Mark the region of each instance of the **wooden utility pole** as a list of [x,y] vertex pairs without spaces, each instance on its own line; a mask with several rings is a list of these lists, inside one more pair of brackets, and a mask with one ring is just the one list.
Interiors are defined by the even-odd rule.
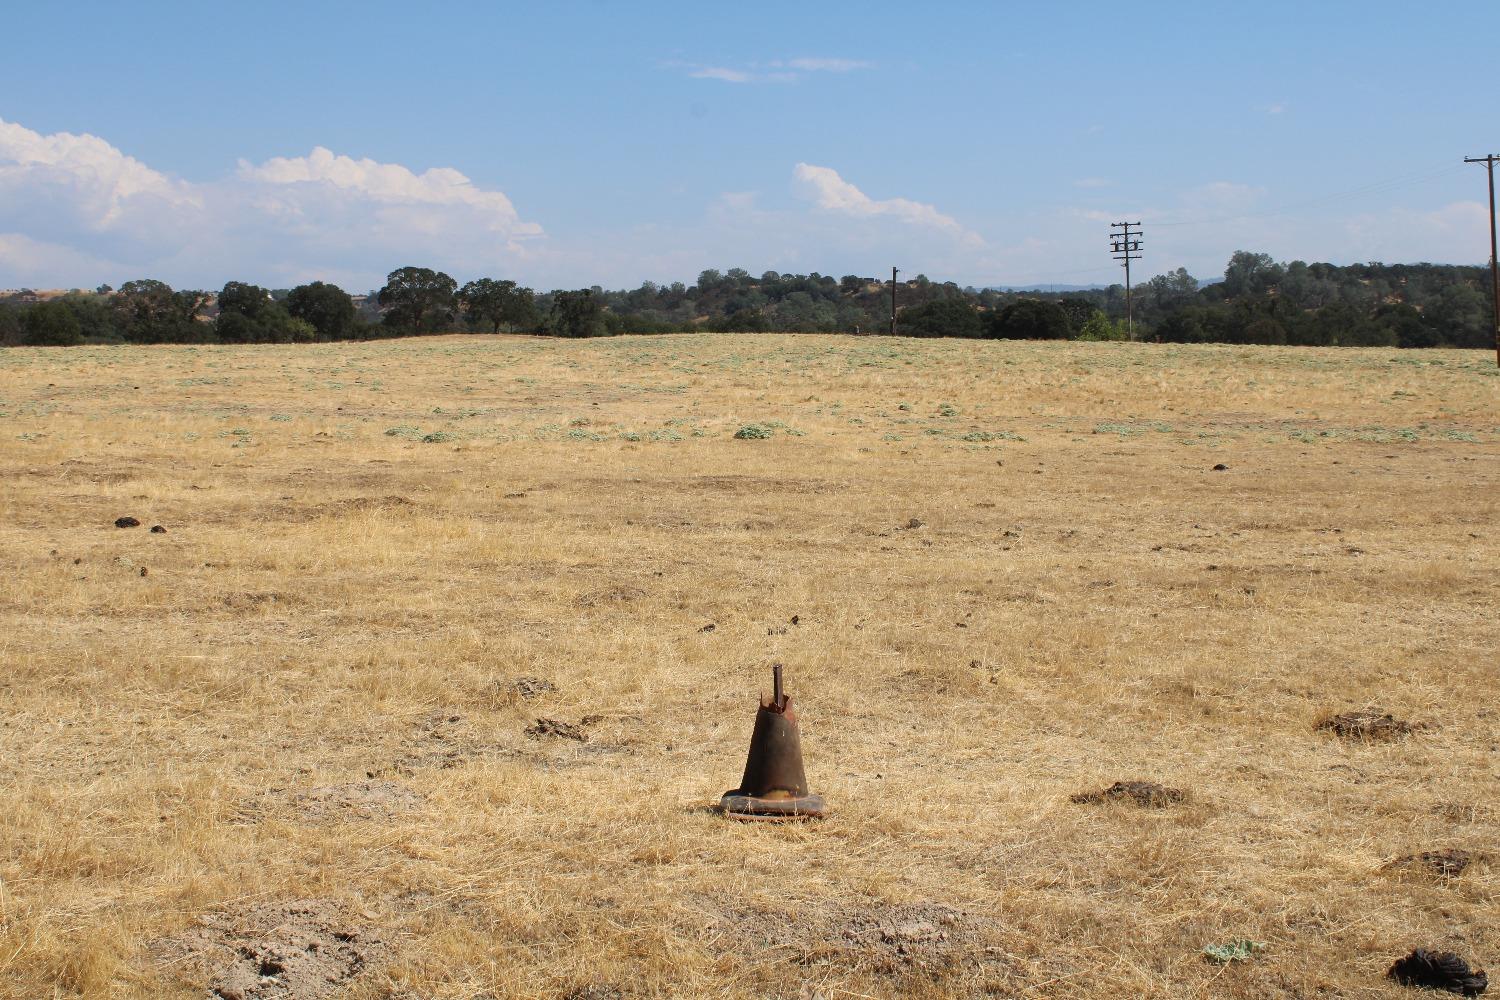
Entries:
[[890,335],[894,337],[897,333],[897,279],[898,269],[892,266],[891,293]]
[[[1128,338],[1133,341],[1133,316],[1130,265],[1131,260],[1142,258],[1139,252],[1142,246],[1140,228],[1141,222],[1132,222],[1111,223],[1111,229],[1122,229],[1120,233],[1111,232],[1112,250],[1115,259],[1123,263],[1126,279],[1127,333]],[[1131,226],[1136,227],[1136,231],[1132,233]]]
[[1494,167],[1500,156],[1489,154],[1484,157],[1474,158],[1465,158],[1465,163],[1482,163],[1486,165],[1488,177],[1489,199],[1489,216],[1491,236],[1491,251],[1490,264],[1492,280],[1492,315],[1496,349],[1496,365],[1500,368],[1500,266],[1497,261],[1496,218]]

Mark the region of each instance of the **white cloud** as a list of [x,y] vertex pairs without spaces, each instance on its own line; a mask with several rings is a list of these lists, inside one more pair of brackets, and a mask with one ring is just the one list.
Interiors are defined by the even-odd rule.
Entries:
[[794,169],[794,177],[804,192],[810,196],[819,209],[861,218],[890,217],[907,224],[949,231],[971,241],[978,241],[978,237],[964,229],[954,218],[940,212],[932,205],[901,198],[878,200],[872,199],[856,186],[845,180],[833,168],[798,163]]
[[482,188],[456,169],[437,167],[418,173],[402,165],[347,157],[318,146],[307,156],[273,158],[257,165],[242,161],[235,172],[220,180],[201,184],[173,178],[134,159],[97,136],[64,133],[44,135],[0,119],[0,284],[118,280],[150,274],[178,284],[213,284],[232,276],[274,284],[337,275],[359,287],[398,263],[415,261],[464,272],[491,271],[527,254],[525,242],[541,235],[541,226],[522,219],[505,193]]
[[96,276],[117,274],[121,269],[118,263],[109,261],[72,247],[38,241],[21,234],[0,233],[0,287],[12,288],[65,287],[88,286],[97,284]]
[[1283,103],[1273,103],[1265,108],[1265,113],[1269,115],[1278,115],[1282,114],[1287,110],[1287,106]]
[[714,80],[738,84],[769,83],[793,83],[812,73],[845,73],[874,67],[869,61],[832,57],[798,57],[787,59],[774,59],[764,63],[754,62],[738,67],[691,62],[672,61],[663,65],[686,70],[689,78]]
[[785,65],[793,69],[810,72],[828,72],[843,73],[861,69],[872,68],[873,64],[867,61],[842,58],[817,58],[804,57],[786,60]]
[[699,79],[712,79],[735,83],[749,83],[753,78],[749,72],[724,67],[708,66],[702,66],[691,70],[688,75],[692,78]]
[[148,199],[161,204],[198,207],[201,203],[187,184],[174,181],[141,163],[94,135],[62,133],[43,135],[17,124],[0,120],[0,189],[15,194],[34,193],[39,189],[72,192],[80,218],[95,229],[104,229],[123,221],[128,202],[138,204]]

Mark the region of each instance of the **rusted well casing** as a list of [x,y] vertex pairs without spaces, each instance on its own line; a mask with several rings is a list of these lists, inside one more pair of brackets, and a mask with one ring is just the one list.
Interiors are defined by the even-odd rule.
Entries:
[[784,696],[782,705],[778,706],[763,696],[756,717],[745,768],[738,791],[742,795],[757,797],[801,797],[809,794],[802,758],[799,729],[791,699]]
[[762,695],[757,712],[746,763],[740,786],[724,794],[719,809],[735,818],[771,820],[816,818],[824,814],[823,799],[809,791],[803,765],[798,722],[791,698],[782,692],[780,664],[774,666],[774,692],[770,698]]

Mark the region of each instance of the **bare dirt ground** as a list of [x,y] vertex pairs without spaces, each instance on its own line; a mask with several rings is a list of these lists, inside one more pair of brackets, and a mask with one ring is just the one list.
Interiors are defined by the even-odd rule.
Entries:
[[[1456,951],[1479,966],[1500,963],[1500,577],[1500,379],[1484,353],[884,340],[788,336],[684,336],[577,342],[458,337],[357,345],[6,350],[0,369],[0,996],[265,998],[740,997],[1397,997],[1384,971],[1415,946]],[[802,714],[808,777],[834,813],[816,826],[737,825],[706,810],[739,777],[756,701],[780,661]],[[1244,958],[1218,965],[1202,949],[1238,942]]]

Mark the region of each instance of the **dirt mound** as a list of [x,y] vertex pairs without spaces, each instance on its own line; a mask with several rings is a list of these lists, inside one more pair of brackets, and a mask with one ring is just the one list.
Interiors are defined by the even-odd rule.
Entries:
[[1389,742],[1430,728],[1425,723],[1412,723],[1397,719],[1392,715],[1376,709],[1369,709],[1338,714],[1325,719],[1316,724],[1315,730],[1330,732],[1342,739],[1363,742]]
[[1473,864],[1484,860],[1483,855],[1477,855],[1467,850],[1456,848],[1446,848],[1441,850],[1426,851],[1404,856],[1396,859],[1386,865],[1387,869],[1411,869],[1422,870],[1447,878],[1454,878],[1460,876]]
[[1488,978],[1484,971],[1472,969],[1466,961],[1455,953],[1418,948],[1395,962],[1387,972],[1387,976],[1402,985],[1446,992],[1467,996],[1479,996],[1487,990]]
[[557,690],[556,685],[546,679],[530,676],[522,676],[516,678],[510,685],[512,691],[521,698],[529,700]]
[[1125,801],[1141,807],[1162,808],[1185,800],[1185,793],[1180,789],[1168,787],[1153,782],[1152,781],[1118,781],[1106,788],[1097,791],[1074,794],[1071,798],[1072,803],[1091,804]]
[[547,737],[554,737],[582,742],[586,742],[588,738],[584,730],[590,720],[586,719],[575,725],[558,720],[547,718],[538,718],[533,726],[527,727],[524,731],[526,735],[534,739],[539,739]]
[[301,900],[264,904],[242,913],[217,913],[202,917],[196,927],[160,943],[153,949],[164,962],[208,978],[208,996],[214,1000],[318,1000],[338,994],[347,983],[386,952],[387,944],[352,920],[337,903],[329,900]]
[[859,963],[884,971],[895,971],[903,966],[934,970],[952,966],[967,958],[977,945],[981,922],[973,915],[935,903],[924,903],[868,910],[854,914],[844,921],[840,937],[857,954]]

